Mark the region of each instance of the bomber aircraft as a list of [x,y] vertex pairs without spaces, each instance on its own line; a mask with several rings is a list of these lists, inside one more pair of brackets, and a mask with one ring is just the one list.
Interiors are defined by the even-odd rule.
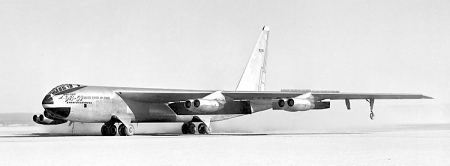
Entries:
[[[316,109],[330,109],[330,100],[344,100],[348,109],[350,109],[350,100],[361,99],[368,101],[370,108],[370,119],[374,118],[373,108],[375,99],[432,99],[430,97],[419,94],[375,93],[341,93],[337,91],[311,91],[306,90],[264,91],[267,65],[266,61],[268,54],[267,50],[269,35],[269,27],[264,26],[248,63],[235,91],[215,90],[191,90],[119,87],[90,86],[75,84],[63,84],[55,87],[43,98],[42,105],[44,109],[43,114],[37,114],[33,116],[33,122],[44,125],[56,125],[70,122],[69,126],[75,122],[88,123],[104,123],[100,130],[103,136],[113,136],[117,135],[124,136],[130,136],[134,134],[135,129],[132,123],[182,122],[181,130],[183,134],[195,134],[198,130],[198,134],[208,134],[212,132],[211,122],[224,120],[271,109],[276,110],[283,110],[291,112],[304,111]],[[119,124],[117,128],[115,123]]]

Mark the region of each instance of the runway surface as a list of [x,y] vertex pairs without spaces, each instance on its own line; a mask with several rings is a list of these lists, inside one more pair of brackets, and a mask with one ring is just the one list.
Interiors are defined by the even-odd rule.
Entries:
[[140,134],[130,137],[123,137],[117,136],[107,137],[83,134],[73,135],[69,133],[42,133],[34,127],[0,127],[0,165],[134,165],[138,164],[155,165],[303,165],[450,165],[450,125],[438,125],[433,127],[422,127],[391,131],[307,133],[296,133],[274,134],[260,133],[243,134],[235,133],[231,134],[193,135],[167,134]]

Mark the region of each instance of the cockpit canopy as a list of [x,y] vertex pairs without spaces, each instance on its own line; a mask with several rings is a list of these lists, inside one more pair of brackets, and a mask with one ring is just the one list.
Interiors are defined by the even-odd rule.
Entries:
[[76,84],[64,84],[60,85],[52,89],[47,95],[56,95],[64,92],[65,93],[72,92],[79,89],[86,87],[87,86]]

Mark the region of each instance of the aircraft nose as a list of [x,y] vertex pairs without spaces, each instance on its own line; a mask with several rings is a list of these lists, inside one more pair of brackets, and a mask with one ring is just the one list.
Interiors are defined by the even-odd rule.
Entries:
[[53,99],[50,95],[46,95],[43,100],[42,103],[43,104],[54,104]]

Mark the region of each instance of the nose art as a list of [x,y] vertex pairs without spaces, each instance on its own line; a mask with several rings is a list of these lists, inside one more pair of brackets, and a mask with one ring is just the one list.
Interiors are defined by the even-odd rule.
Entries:
[[43,104],[54,104],[53,99],[50,95],[46,95],[43,100],[42,103]]

